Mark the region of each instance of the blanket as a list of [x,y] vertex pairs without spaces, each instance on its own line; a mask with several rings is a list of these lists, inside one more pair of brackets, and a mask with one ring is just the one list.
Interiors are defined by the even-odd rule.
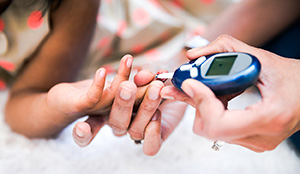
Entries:
[[[262,153],[256,153],[245,148],[230,144],[225,144],[219,152],[213,151],[211,148],[213,142],[205,138],[197,136],[192,132],[192,127],[195,109],[189,107],[186,112],[183,120],[163,145],[159,153],[152,157],[144,155],[142,151],[142,146],[136,144],[127,136],[119,137],[115,137],[109,127],[104,127],[89,146],[85,148],[78,147],[73,141],[71,134],[74,123],[68,127],[55,139],[39,139],[31,140],[21,135],[12,132],[9,127],[5,122],[3,116],[3,109],[7,96],[7,92],[0,92],[0,104],[1,108],[0,123],[0,174],[80,174],[84,173],[89,174],[136,174],[140,173],[147,174],[164,174],[168,173],[177,174],[246,174],[260,173],[267,174],[298,174],[300,171],[300,159],[288,141],[281,143],[275,150]],[[246,91],[243,95],[233,100],[229,105],[231,109],[242,108],[251,103],[255,102],[259,97],[252,88]]]

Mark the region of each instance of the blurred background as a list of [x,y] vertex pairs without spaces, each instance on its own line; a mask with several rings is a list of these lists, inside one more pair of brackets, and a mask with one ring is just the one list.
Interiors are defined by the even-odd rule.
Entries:
[[[274,174],[298,174],[300,170],[300,158],[287,140],[271,152],[256,153],[240,146],[225,144],[218,153],[211,149],[213,142],[207,139],[194,135],[192,128],[195,112],[193,108],[188,107],[183,120],[174,132],[163,145],[160,151],[156,156],[150,157],[143,154],[142,146],[134,143],[128,136],[120,137],[115,137],[108,126],[104,127],[89,146],[85,148],[80,148],[72,140],[72,129],[75,123],[69,126],[60,134],[58,138],[49,140],[41,139],[30,140],[23,136],[12,132],[4,120],[4,107],[8,94],[8,90],[4,82],[0,82],[0,174],[65,174],[69,173],[76,174],[83,173],[94,174],[98,173],[113,174],[133,174],[137,173],[150,174],[163,174],[167,173],[180,174],[196,174],[200,173],[211,174],[251,174],[255,173]],[[130,53],[135,55],[133,73],[143,69],[149,69],[154,72],[162,68],[171,71],[181,62],[187,59],[182,60],[185,40],[192,35],[200,35],[205,31],[207,24],[232,4],[240,2],[238,0],[103,0],[100,7],[97,27],[87,60],[84,65],[80,78],[89,77],[100,66],[106,67],[110,78],[114,76],[118,65],[118,60],[123,54]],[[260,100],[260,96],[255,88],[250,88],[242,95],[230,102],[229,109],[241,109],[252,103]],[[1,61],[0,66],[5,69],[13,71],[11,64]],[[20,41],[18,49],[14,49],[15,52],[26,52],[22,46],[23,42]],[[44,27],[39,30],[47,30],[48,25]]]

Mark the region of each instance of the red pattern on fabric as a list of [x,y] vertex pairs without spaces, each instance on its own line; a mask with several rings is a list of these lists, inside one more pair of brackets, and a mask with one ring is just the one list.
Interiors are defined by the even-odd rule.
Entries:
[[0,31],[3,31],[5,27],[5,25],[4,21],[0,18]]
[[107,3],[112,3],[113,0],[103,0]]
[[143,8],[140,8],[136,9],[134,12],[133,10],[132,17],[133,21],[138,25],[143,26],[145,26],[149,24],[150,22],[150,16],[148,12],[144,9]]
[[42,12],[38,10],[34,11],[33,11],[28,18],[27,22],[28,26],[32,29],[37,29],[41,26],[43,21]]
[[0,61],[0,66],[4,69],[8,71],[13,71],[15,69],[15,65],[13,63],[3,60]]
[[184,2],[183,4],[182,0],[173,0],[173,4],[177,7],[179,8],[183,8],[184,6]]
[[109,44],[110,38],[109,36],[106,36],[104,37],[98,41],[97,47],[100,49],[105,46]]
[[122,36],[124,33],[127,27],[127,25],[126,21],[123,20],[119,22],[118,29],[116,34],[119,36]]
[[0,80],[0,90],[5,90],[6,89],[6,85],[4,81]]
[[205,4],[209,5],[214,3],[216,1],[214,0],[199,0],[201,1]]
[[132,52],[136,54],[139,53],[141,53],[145,48],[145,46],[140,44],[141,45],[136,45],[132,48]]
[[158,0],[149,0],[149,2],[150,2],[157,7],[161,8],[162,7],[160,3],[159,4]]
[[197,35],[201,35],[205,32],[206,28],[205,26],[201,25],[197,27],[193,30],[193,34]]
[[100,23],[101,23],[101,18],[102,18],[100,14],[98,14],[97,17],[97,22]]
[[149,51],[145,53],[145,57],[149,60],[154,61],[160,60],[161,54],[161,52],[157,49],[153,49],[149,50]]

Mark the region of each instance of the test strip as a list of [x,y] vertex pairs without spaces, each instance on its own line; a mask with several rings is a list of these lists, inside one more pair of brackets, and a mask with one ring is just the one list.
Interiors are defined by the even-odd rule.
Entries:
[[156,78],[163,79],[171,79],[172,78],[174,73],[161,73],[163,74],[158,74],[154,77]]

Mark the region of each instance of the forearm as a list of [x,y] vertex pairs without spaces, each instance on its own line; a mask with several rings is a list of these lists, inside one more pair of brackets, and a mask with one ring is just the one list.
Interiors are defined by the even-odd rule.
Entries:
[[24,135],[30,138],[38,138],[53,137],[58,134],[61,130],[71,123],[77,119],[82,115],[78,113],[67,113],[52,107],[49,104],[47,100],[47,93],[33,92],[28,92],[20,94],[16,94],[10,97],[7,103],[5,113],[5,117],[6,121],[10,126],[12,130],[16,132]]
[[[95,26],[99,4],[97,0],[90,0],[86,1],[76,0],[64,0],[57,10],[50,13],[50,18],[51,30],[49,34],[40,45],[32,56],[29,62],[19,74],[11,88],[10,95],[6,108],[6,120],[13,130],[29,137],[45,137],[52,136],[60,132],[62,129],[75,120],[74,115],[65,115],[63,108],[67,107],[58,104],[53,108],[54,99],[50,104],[47,102],[48,92],[53,86],[62,82],[67,82],[74,81],[88,50]],[[63,100],[68,100],[68,97],[62,97],[62,95],[55,95]],[[71,91],[66,91],[63,93],[67,94]]]
[[296,0],[289,0],[285,1],[279,0],[244,0],[234,5],[227,10],[209,25],[203,37],[211,41],[215,39],[222,34],[228,34],[251,45],[260,46],[270,39],[283,30],[289,25],[299,18],[300,10],[300,1]]

